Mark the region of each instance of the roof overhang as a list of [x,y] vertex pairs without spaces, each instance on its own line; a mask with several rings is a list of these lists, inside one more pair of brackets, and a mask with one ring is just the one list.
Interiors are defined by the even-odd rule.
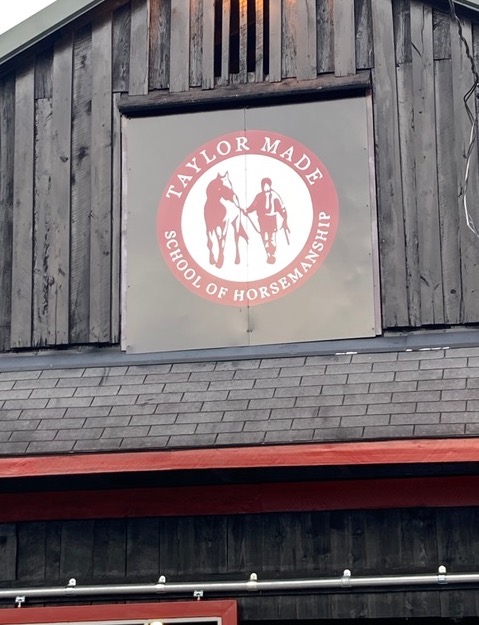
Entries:
[[256,447],[201,448],[154,451],[134,451],[126,452],[5,457],[0,458],[0,478],[19,478],[70,475],[91,475],[108,473],[143,472],[159,472],[201,470],[280,468],[331,466],[475,462],[479,462],[479,437],[458,439],[426,439],[304,444],[276,445]]
[[465,7],[472,10],[477,11],[479,10],[479,0],[455,0],[455,4]]
[[0,65],[8,61],[18,54],[39,42],[105,1],[106,0],[57,0],[50,5],[1,35],[0,40]]

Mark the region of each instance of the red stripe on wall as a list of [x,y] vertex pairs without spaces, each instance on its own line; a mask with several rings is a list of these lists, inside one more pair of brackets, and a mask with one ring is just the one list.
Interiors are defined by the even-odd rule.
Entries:
[[230,600],[226,601],[205,601],[154,603],[133,603],[117,605],[71,606],[48,608],[38,608],[4,609],[0,610],[0,624],[16,625],[44,623],[96,622],[118,620],[124,621],[139,620],[151,621],[165,619],[186,619],[211,617],[212,618],[222,618],[222,625],[237,625],[237,606],[236,601]]
[[383,479],[265,484],[134,489],[103,491],[86,491],[6,494],[0,495],[0,522],[78,519],[144,517],[263,513],[267,512],[405,508],[412,507],[462,507],[479,505],[479,476]]
[[113,453],[0,458],[0,477],[22,477],[134,472],[146,472],[180,470],[198,470],[228,468],[287,467],[390,464],[474,462],[479,460],[479,439],[470,438],[466,439],[446,439],[316,444],[209,449]]

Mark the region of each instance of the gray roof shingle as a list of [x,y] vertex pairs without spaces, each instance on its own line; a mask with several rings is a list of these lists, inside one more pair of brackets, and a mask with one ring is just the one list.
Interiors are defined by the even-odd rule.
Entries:
[[12,371],[0,371],[0,455],[31,454],[119,450],[209,447],[323,441],[339,441],[425,437],[479,436],[479,347],[427,351],[347,354],[230,361],[163,364]]

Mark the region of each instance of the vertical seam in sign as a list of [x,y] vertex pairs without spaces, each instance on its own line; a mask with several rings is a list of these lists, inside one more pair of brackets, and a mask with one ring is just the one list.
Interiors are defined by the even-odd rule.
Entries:
[[[247,341],[249,346],[251,346],[251,336],[252,332],[251,323],[251,309],[248,297],[247,298]],[[249,289],[249,244],[246,250],[246,281],[247,293]],[[245,201],[247,201],[247,191],[248,187],[247,180],[247,167],[246,154],[244,155],[245,173],[245,186],[244,193]],[[247,109],[245,106],[243,109],[243,129],[246,134],[247,128]]]

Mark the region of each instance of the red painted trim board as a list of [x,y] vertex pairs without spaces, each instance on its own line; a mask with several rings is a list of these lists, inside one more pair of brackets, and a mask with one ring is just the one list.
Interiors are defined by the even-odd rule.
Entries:
[[0,477],[24,477],[134,472],[145,472],[183,470],[197,470],[229,468],[288,467],[390,464],[474,462],[479,461],[479,438],[446,439],[317,444],[183,450],[89,454],[0,458]]
[[179,619],[186,618],[213,617],[222,619],[222,625],[237,625],[237,602],[232,600],[223,601],[208,601],[141,603],[132,603],[116,605],[70,606],[60,607],[32,608],[26,607],[11,609],[0,609],[0,625],[15,625],[49,623],[64,623],[120,620],[125,621],[143,619],[147,621],[175,618]]
[[0,495],[0,522],[9,522],[78,519],[121,518],[227,514],[248,514],[272,512],[427,507],[462,507],[479,505],[479,476],[379,479],[342,481],[210,486],[93,491],[6,494]]

